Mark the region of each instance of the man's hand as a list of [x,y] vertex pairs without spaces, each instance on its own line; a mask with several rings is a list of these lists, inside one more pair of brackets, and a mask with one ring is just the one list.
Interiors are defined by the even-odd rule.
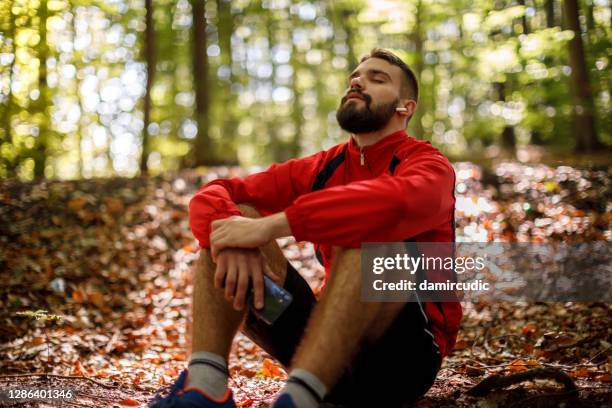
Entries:
[[210,236],[211,246],[211,254],[214,261],[217,262],[217,255],[225,248],[257,248],[263,246],[273,239],[284,236],[291,235],[291,231],[286,217],[284,211],[273,215],[261,218],[248,218],[240,216],[232,216],[226,219],[216,220],[211,223],[211,232]]
[[218,253],[217,266],[214,278],[214,284],[216,288],[224,288],[225,294],[225,298],[229,301],[233,300],[233,306],[235,310],[242,310],[245,304],[250,279],[253,285],[255,307],[259,309],[264,306],[264,285],[263,276],[264,272],[279,284],[281,279],[269,270],[261,253],[258,249],[227,248]]

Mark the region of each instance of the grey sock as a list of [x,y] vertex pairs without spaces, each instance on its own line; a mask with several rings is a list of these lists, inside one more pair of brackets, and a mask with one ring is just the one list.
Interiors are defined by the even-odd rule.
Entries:
[[215,353],[205,352],[193,352],[191,358],[189,365],[189,374],[187,383],[187,387],[198,387],[211,397],[217,399],[221,399],[224,395],[227,389],[228,378],[227,363],[224,357]]
[[320,402],[327,392],[326,387],[315,375],[304,369],[296,368],[289,373],[289,378],[281,393],[290,395],[293,401],[298,408],[317,408]]

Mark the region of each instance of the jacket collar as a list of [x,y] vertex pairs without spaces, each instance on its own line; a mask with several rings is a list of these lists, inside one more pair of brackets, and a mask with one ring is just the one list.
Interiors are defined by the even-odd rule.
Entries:
[[405,130],[400,130],[386,136],[382,139],[375,143],[361,148],[358,146],[352,134],[348,143],[348,149],[351,156],[360,157],[362,153],[367,155],[369,158],[373,158],[377,156],[389,154],[393,152],[401,144],[409,137]]

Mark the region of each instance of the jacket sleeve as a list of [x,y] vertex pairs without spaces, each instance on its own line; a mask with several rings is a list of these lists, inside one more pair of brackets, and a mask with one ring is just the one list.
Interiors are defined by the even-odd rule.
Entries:
[[428,152],[401,162],[397,167],[393,176],[386,173],[374,179],[355,182],[310,193],[299,198],[285,211],[293,234],[298,241],[306,240],[322,244],[350,247],[359,247],[362,242],[391,242],[404,240],[436,227],[450,220],[454,206],[454,171],[451,165],[443,155],[437,152]]
[[263,216],[282,211],[290,205],[299,196],[309,191],[317,171],[325,156],[325,152],[321,152],[304,158],[289,160],[281,164],[273,164],[265,171],[248,176],[244,178],[219,179],[209,182],[198,191],[190,201],[189,206],[189,221],[192,232],[202,248],[210,248],[210,224],[215,220],[241,214],[237,204],[242,203],[247,203],[255,207]]

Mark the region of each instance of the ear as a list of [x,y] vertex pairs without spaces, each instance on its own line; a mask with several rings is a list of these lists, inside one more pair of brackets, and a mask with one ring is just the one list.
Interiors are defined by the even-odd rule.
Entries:
[[400,114],[400,115],[405,116],[408,118],[412,117],[416,110],[417,104],[416,100],[410,99],[401,99],[400,102],[399,107],[403,107],[407,109],[404,111],[396,112]]

